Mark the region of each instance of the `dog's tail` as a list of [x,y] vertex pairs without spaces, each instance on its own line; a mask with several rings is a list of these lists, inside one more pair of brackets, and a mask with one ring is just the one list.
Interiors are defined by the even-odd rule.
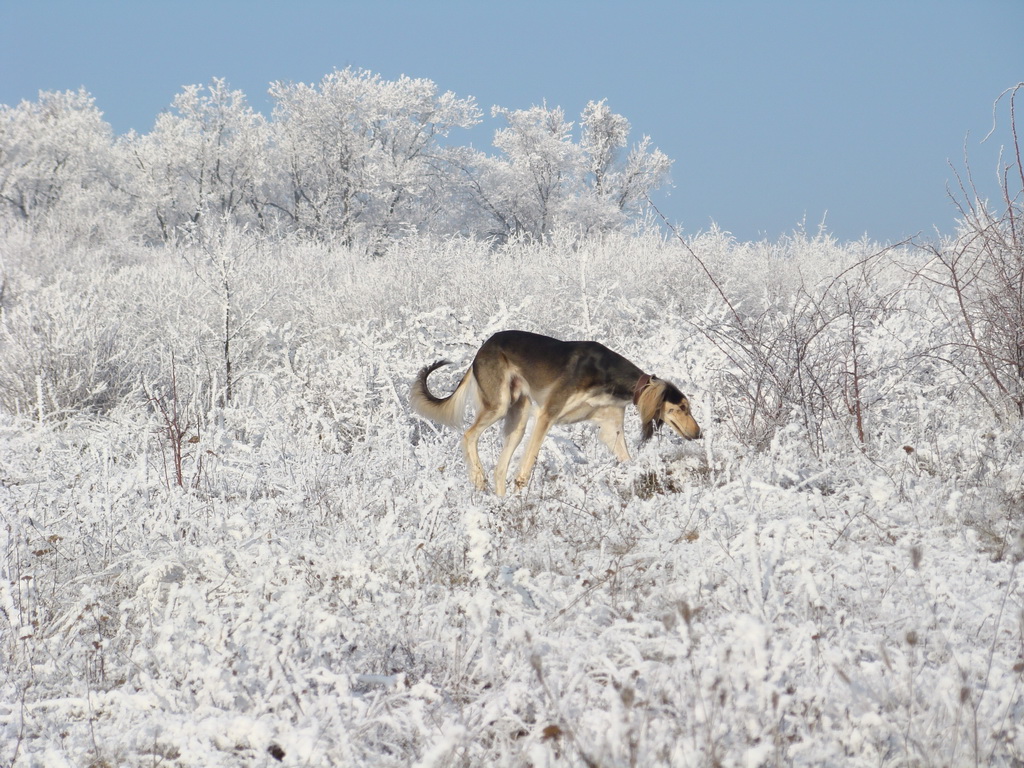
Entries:
[[427,383],[428,376],[435,370],[451,363],[446,360],[439,360],[421,369],[410,391],[410,404],[414,411],[423,417],[459,430],[463,425],[464,415],[467,397],[472,390],[474,380],[471,367],[466,373],[455,390],[450,395],[443,397],[435,396],[430,390]]

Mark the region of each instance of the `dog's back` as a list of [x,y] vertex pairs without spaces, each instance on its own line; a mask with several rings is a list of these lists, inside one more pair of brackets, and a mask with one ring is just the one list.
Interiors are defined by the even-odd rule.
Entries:
[[635,384],[644,371],[619,354],[596,341],[565,341],[526,331],[511,330],[494,333],[481,347],[473,363],[473,372],[483,390],[502,385],[507,371],[511,370],[527,382],[530,389],[536,392],[547,390],[557,383],[558,387],[573,392],[599,390],[624,402],[631,401]]

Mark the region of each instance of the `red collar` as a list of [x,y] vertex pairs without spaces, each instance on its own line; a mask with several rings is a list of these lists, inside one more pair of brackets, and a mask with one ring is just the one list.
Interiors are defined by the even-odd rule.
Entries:
[[649,374],[644,373],[638,379],[633,391],[632,401],[634,405],[637,405],[642,392],[649,384],[653,377]]

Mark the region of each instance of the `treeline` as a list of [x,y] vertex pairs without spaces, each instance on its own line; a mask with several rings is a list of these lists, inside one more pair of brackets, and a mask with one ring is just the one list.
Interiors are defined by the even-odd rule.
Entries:
[[226,224],[276,236],[300,236],[380,251],[393,239],[412,232],[469,236],[497,240],[543,240],[556,230],[571,229],[583,235],[624,229],[638,218],[648,193],[667,184],[671,161],[645,136],[630,145],[630,124],[602,101],[589,103],[575,125],[559,107],[535,106],[521,111],[494,107],[491,113],[505,122],[494,134],[493,154],[457,144],[455,133],[480,123],[483,114],[473,99],[442,92],[430,80],[405,77],[390,81],[368,71],[347,69],[330,73],[317,84],[274,82],[269,89],[274,105],[269,118],[251,108],[242,92],[231,89],[223,79],[184,88],[147,134],[116,135],[88,91],[41,92],[37,101],[0,107],[0,216],[39,222],[53,220],[83,228],[118,226],[152,243],[202,235]]

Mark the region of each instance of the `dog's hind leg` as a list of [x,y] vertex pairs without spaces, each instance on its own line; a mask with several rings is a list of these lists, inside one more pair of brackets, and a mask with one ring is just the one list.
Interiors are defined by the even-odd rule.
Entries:
[[516,481],[516,488],[525,487],[529,480],[535,462],[544,439],[553,422],[553,418],[545,408],[538,408],[536,423],[521,461]]
[[495,488],[497,495],[504,496],[506,491],[506,482],[508,467],[512,457],[524,434],[529,417],[530,409],[530,400],[524,396],[520,396],[511,405],[506,415],[504,424],[505,444],[495,470]]
[[478,441],[481,434],[500,419],[505,413],[505,407],[481,408],[474,422],[464,434],[462,440],[462,446],[471,481],[478,490],[486,490],[487,484],[478,449]]

